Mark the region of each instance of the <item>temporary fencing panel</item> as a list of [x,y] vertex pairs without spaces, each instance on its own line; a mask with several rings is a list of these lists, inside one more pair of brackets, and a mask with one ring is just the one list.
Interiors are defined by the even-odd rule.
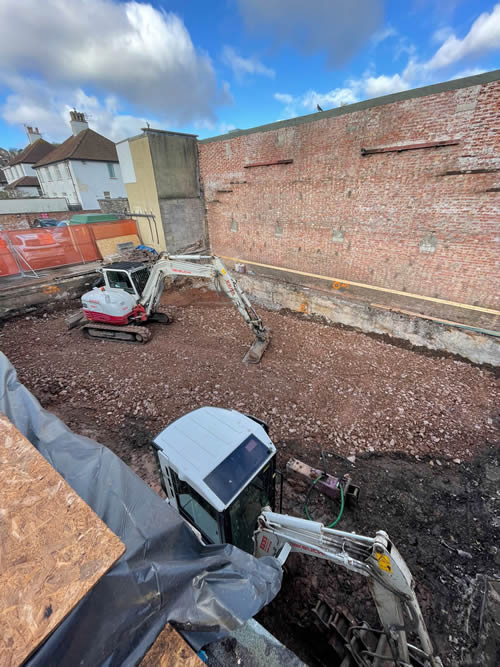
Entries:
[[8,246],[7,239],[0,237],[0,276],[4,276],[11,275],[19,273],[19,269],[17,264]]
[[33,270],[52,268],[60,266],[90,262],[102,258],[95,240],[119,237],[126,235],[137,234],[135,221],[131,220],[37,229],[17,230],[1,233],[0,238],[0,277]]

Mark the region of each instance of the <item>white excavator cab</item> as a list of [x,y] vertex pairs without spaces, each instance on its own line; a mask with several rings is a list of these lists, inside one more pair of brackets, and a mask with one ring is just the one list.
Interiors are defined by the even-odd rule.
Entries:
[[254,553],[253,535],[257,525],[257,520],[264,507],[275,507],[275,469],[276,449],[268,435],[265,423],[232,410],[212,407],[203,407],[179,418],[162,431],[154,440],[162,475],[162,484],[169,502],[201,535],[203,542],[213,544],[230,543],[250,553]]
[[123,261],[121,262],[113,262],[102,267],[102,272],[105,286],[110,289],[122,289],[140,299],[150,275],[150,268],[142,262]]

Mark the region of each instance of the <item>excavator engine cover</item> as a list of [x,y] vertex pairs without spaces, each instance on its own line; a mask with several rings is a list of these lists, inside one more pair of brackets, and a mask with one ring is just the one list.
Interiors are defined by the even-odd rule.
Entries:
[[126,325],[137,304],[137,300],[135,296],[121,289],[95,288],[82,296],[82,306],[85,317],[88,321],[106,323],[116,325]]

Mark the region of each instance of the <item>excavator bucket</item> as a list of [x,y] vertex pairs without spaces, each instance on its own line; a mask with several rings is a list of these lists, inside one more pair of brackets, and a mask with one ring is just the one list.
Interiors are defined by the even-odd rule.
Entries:
[[271,338],[271,329],[265,328],[265,336],[261,337],[256,337],[253,343],[243,359],[244,363],[252,364],[256,364],[260,362],[264,353],[268,346],[270,342]]

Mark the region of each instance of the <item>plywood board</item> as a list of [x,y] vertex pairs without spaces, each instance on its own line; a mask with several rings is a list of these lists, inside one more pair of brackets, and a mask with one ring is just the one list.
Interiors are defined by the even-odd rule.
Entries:
[[144,657],[140,664],[140,667],[177,667],[181,665],[184,667],[199,667],[205,665],[193,650],[173,627],[167,624]]
[[0,412],[0,666],[20,665],[35,650],[125,551],[125,546],[22,434]]
[[140,244],[139,237],[135,234],[128,235],[124,235],[105,239],[97,240],[96,241],[97,246],[104,260],[105,259],[113,256],[119,254],[118,244],[123,243],[130,242],[134,243],[134,247]]

